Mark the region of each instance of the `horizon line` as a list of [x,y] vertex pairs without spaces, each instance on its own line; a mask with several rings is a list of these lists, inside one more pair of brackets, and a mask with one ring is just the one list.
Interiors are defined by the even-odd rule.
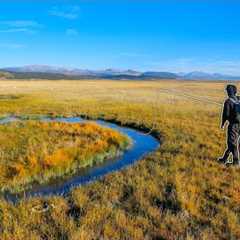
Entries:
[[94,69],[88,68],[74,67],[59,65],[38,64],[37,64],[29,64],[25,65],[21,65],[5,67],[0,66],[0,71],[9,69],[14,68],[34,67],[42,67],[59,68],[63,68],[63,69],[71,71],[71,70],[96,71],[94,72],[112,70],[122,72],[128,71],[132,71],[140,73],[152,72],[167,73],[172,73],[177,75],[195,73],[201,73],[214,75],[215,74],[226,75],[230,77],[239,77],[240,75],[240,74],[232,74],[220,72],[216,72],[201,70],[196,70],[182,71],[178,71],[158,70],[140,70],[129,68],[123,68],[107,67],[100,69],[92,68]]

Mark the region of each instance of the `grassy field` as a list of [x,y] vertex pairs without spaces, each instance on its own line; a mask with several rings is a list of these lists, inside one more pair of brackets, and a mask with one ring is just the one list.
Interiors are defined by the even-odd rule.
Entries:
[[[124,124],[134,123],[148,127],[161,133],[162,144],[158,150],[140,161],[135,165],[117,173],[111,174],[100,180],[86,186],[75,189],[68,198],[54,197],[46,199],[36,198],[21,202],[15,206],[1,200],[0,205],[0,239],[32,239],[45,240],[50,239],[79,240],[102,239],[106,240],[119,239],[151,239],[155,240],[170,239],[240,239],[240,170],[218,164],[216,160],[222,153],[225,147],[225,133],[219,129],[219,118],[221,110],[221,103],[224,98],[224,82],[163,81],[89,81],[0,81],[0,113],[2,117],[9,114],[22,115],[48,114],[70,116],[84,114],[94,118],[100,117],[106,119],[117,120]],[[36,206],[40,206],[49,205],[48,211],[39,212],[33,211]]]
[[94,123],[87,123],[71,124],[67,123],[30,121],[24,122],[23,121],[0,126],[0,144],[1,148],[0,161],[0,187],[1,191],[18,192],[25,190],[30,187],[32,183],[37,184],[47,183],[50,180],[68,175],[75,174],[78,170],[101,163],[105,160],[114,158],[127,148],[129,144],[128,138],[110,129],[101,127]]

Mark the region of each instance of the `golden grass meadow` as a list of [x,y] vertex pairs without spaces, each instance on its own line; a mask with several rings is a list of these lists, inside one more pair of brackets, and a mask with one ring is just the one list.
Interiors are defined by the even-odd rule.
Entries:
[[[158,150],[139,161],[135,165],[108,175],[100,180],[87,185],[76,188],[66,197],[33,198],[21,201],[15,205],[7,202],[2,198],[0,202],[0,240],[18,240],[22,239],[45,240],[59,239],[70,240],[90,240],[144,239],[148,240],[199,239],[211,240],[218,239],[240,239],[240,170],[232,167],[226,167],[218,163],[217,159],[222,153],[225,147],[225,132],[219,129],[219,119],[221,111],[221,103],[224,98],[225,82],[176,81],[172,80],[152,81],[107,81],[101,80],[61,81],[7,81],[1,80],[0,85],[0,113],[2,117],[10,115],[25,116],[32,116],[49,114],[53,116],[71,116],[86,115],[92,118],[103,118],[107,120],[118,120],[122,125],[134,123],[158,131],[161,135],[161,145]],[[30,122],[20,126],[15,122],[12,127],[16,129],[14,136],[23,128],[25,132],[44,140],[49,131],[55,131],[58,126],[50,127],[44,125],[44,131],[35,130],[34,125],[41,123]],[[16,151],[21,150],[17,143],[20,138],[4,140],[11,131],[10,126],[1,126],[1,149],[13,146]],[[49,206],[48,211],[38,212],[33,211],[35,206],[41,206],[45,204]],[[1,177],[4,168],[15,160],[5,157],[6,166],[1,165]],[[14,188],[14,180],[8,184],[1,178],[1,188],[5,184]],[[65,142],[56,140],[56,144],[66,146]],[[73,141],[72,137],[66,137],[66,142]],[[23,156],[31,156],[30,152],[24,152]],[[42,151],[32,151],[36,154],[42,155]],[[17,181],[17,185],[21,186],[21,181]]]
[[0,177],[0,189],[12,192],[17,192],[25,190],[31,183],[46,183],[51,179],[73,174],[79,170],[96,164],[108,159],[113,158],[118,155],[128,147],[128,138],[113,130],[101,127],[94,123],[87,123],[73,124],[57,122],[37,122],[31,121],[29,122],[18,122],[0,126],[1,138],[0,136],[1,147],[0,166],[1,170]]

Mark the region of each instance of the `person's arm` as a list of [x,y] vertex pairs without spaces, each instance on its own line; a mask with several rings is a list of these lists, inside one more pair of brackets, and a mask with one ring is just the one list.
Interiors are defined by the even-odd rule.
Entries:
[[228,101],[225,101],[222,113],[222,117],[221,128],[224,128],[224,126],[227,120],[228,122],[230,115],[230,105]]

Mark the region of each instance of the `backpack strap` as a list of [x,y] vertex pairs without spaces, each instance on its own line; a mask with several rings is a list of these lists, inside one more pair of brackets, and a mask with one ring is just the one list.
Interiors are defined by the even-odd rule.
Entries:
[[235,104],[240,104],[240,100],[236,100],[230,97],[229,100],[233,102]]

